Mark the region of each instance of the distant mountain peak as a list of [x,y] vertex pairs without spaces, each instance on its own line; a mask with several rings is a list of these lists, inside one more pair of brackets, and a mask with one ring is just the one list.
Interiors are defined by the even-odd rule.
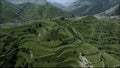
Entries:
[[55,2],[60,4],[64,6],[65,7],[69,6],[70,4],[76,1],[77,0],[46,0],[49,2],[54,3]]

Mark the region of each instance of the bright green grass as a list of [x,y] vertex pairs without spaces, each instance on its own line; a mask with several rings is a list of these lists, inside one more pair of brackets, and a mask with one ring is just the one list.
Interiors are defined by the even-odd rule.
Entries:
[[96,64],[94,64],[92,65],[96,68],[101,67],[99,68],[104,68],[105,66],[104,62],[102,61]]
[[86,58],[92,63],[99,62],[100,58],[100,53],[98,53],[94,55],[86,56]]

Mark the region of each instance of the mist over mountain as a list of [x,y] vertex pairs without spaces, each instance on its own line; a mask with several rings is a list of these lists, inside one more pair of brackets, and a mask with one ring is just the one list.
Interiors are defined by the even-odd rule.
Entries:
[[32,3],[40,5],[44,5],[48,3],[47,2],[46,0],[7,0],[10,2],[14,4],[19,4],[28,3]]
[[47,3],[47,2],[56,3],[63,5],[65,7],[66,7],[72,3],[76,1],[77,0],[7,0],[10,1],[12,3],[17,4],[28,3],[29,2],[43,5]]
[[69,6],[71,4],[77,0],[46,0],[49,2],[54,3],[55,2],[60,4],[64,6],[65,7]]

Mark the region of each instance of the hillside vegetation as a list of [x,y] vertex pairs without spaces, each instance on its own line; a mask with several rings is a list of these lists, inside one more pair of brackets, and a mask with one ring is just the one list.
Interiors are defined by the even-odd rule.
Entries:
[[[70,16],[70,13],[67,12],[60,9],[56,7],[51,5],[52,4],[47,3],[43,5],[39,4],[35,4],[37,3],[36,2],[40,3],[38,1],[32,2],[34,3],[30,2],[26,2],[21,4],[13,4],[9,2],[6,0],[1,0],[0,3],[0,11],[1,9],[0,16],[1,16],[0,19],[0,24],[9,23],[17,23],[29,21],[35,20],[48,19],[55,18],[61,16]],[[40,2],[42,1],[40,0],[39,0]]]
[[53,67],[100,67],[104,68],[109,67],[119,67],[120,65],[120,47],[119,49],[120,40],[119,35],[120,37],[120,32],[119,28],[120,26],[120,22],[116,20],[99,20],[92,16],[88,16],[80,20],[69,20],[62,17],[50,20],[40,20],[30,21],[33,23],[22,26],[4,29],[1,29],[0,38],[1,43],[0,44],[0,66],[1,68],[6,67]]
[[23,20],[22,15],[19,15],[18,13],[19,9],[17,5],[12,4],[4,0],[0,0],[0,24],[3,23],[10,22],[8,23],[13,22],[17,22],[21,20]]
[[19,5],[21,8],[20,14],[23,14],[26,19],[33,20],[45,19],[49,19],[54,18],[61,16],[69,16],[70,14],[70,13],[63,11],[62,10],[51,5],[50,4],[46,5],[38,5],[31,3],[24,3],[26,4],[21,4]]

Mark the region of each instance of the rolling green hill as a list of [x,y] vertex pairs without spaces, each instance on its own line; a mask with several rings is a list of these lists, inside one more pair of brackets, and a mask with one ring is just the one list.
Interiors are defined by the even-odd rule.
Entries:
[[92,16],[88,16],[80,20],[69,20],[62,17],[50,20],[42,20],[30,21],[33,23],[22,26],[4,29],[1,29],[0,38],[1,43],[0,44],[0,68],[7,67],[55,67],[100,67],[104,68],[109,67],[119,67],[120,65],[120,56],[119,52],[120,52],[119,46],[120,42],[119,40],[120,32],[119,28],[120,26],[120,22],[116,20],[99,20]]
[[18,20],[22,20],[23,19],[21,14],[20,16],[18,13],[19,9],[18,6],[10,3],[5,0],[1,0],[0,3],[0,23],[3,23],[10,22],[8,23],[13,22],[18,22]]
[[31,3],[26,3],[18,5],[22,8],[22,11],[20,13],[24,15],[25,17],[26,18],[31,20],[36,19],[41,19],[54,18],[61,16],[69,16],[70,14],[60,9],[55,7],[50,4],[46,5],[38,5]]
[[[0,10],[1,10],[0,17],[1,15],[0,20],[1,22],[0,23],[15,23],[22,22],[30,20],[34,20],[47,19],[53,18],[61,16],[68,16],[71,14],[69,13],[64,11],[51,5],[52,4],[46,4],[42,5],[34,3],[29,3],[31,2],[19,4],[13,4],[5,0],[1,0],[0,3],[1,3]],[[35,2],[37,2],[36,0]]]

